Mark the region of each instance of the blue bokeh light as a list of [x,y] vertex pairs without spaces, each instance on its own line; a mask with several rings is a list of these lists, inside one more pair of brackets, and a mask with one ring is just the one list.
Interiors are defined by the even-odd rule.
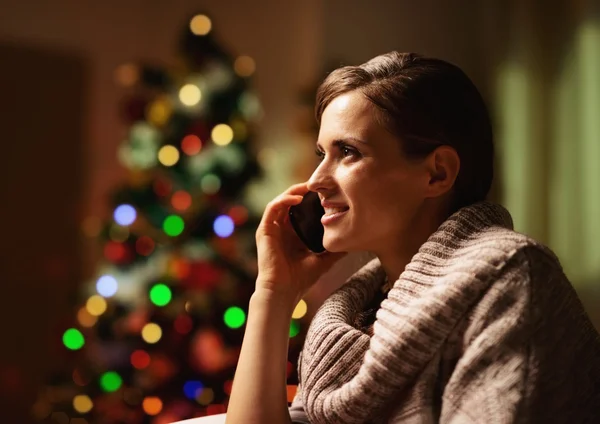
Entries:
[[186,397],[194,401],[201,392],[204,387],[202,383],[199,381],[187,381],[184,385],[184,386],[183,390]]
[[101,296],[106,297],[111,297],[117,292],[118,286],[117,280],[113,277],[109,275],[104,275],[97,280],[96,287],[97,291]]
[[124,226],[128,226],[132,224],[136,219],[137,215],[136,211],[134,207],[128,204],[122,204],[115,209],[114,214],[114,219],[119,225]]
[[227,215],[221,215],[214,220],[213,226],[214,232],[220,237],[224,238],[228,237],[233,233],[235,225],[231,217]]

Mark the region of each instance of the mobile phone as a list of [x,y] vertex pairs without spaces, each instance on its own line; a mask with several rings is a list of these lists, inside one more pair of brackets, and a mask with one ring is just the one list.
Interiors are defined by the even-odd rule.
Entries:
[[320,253],[325,251],[323,244],[324,227],[321,223],[321,218],[325,213],[318,195],[316,192],[308,192],[303,197],[301,203],[290,207],[289,212],[290,221],[296,233],[309,250],[315,253]]

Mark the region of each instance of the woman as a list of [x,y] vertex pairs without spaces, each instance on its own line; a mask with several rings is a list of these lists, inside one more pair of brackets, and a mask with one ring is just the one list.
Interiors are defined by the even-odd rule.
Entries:
[[[318,90],[316,114],[320,127],[316,153],[323,159],[308,182],[293,186],[268,204],[256,236],[260,271],[249,307],[247,326],[227,414],[227,423],[376,423],[600,422],[600,340],[552,251],[535,241],[512,230],[510,214],[501,206],[485,202],[492,180],[493,164],[492,132],[488,113],[477,89],[459,68],[441,60],[394,52],[374,58],[361,66],[344,67],[331,73]],[[294,306],[314,282],[348,251],[369,251],[377,256],[325,302],[311,323],[299,363],[299,391],[288,411],[285,386],[289,323]],[[326,212],[323,218],[325,254],[315,255],[302,246],[287,220],[289,206],[298,204],[307,191],[318,192]]]

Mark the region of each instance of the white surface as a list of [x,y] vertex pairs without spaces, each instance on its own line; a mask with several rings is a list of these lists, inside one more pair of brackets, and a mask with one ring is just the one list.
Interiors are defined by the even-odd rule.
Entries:
[[203,417],[202,417],[180,421],[170,424],[224,424],[225,422],[226,414],[219,414]]

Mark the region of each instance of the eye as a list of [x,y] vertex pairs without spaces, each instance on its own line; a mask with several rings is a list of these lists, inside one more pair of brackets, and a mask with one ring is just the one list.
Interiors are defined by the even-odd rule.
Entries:
[[340,151],[341,152],[343,157],[359,157],[360,153],[354,148],[350,146],[343,144],[342,143],[339,147]]
[[315,153],[319,159],[320,160],[322,161],[324,159],[325,153],[321,150],[317,148],[315,151]]

